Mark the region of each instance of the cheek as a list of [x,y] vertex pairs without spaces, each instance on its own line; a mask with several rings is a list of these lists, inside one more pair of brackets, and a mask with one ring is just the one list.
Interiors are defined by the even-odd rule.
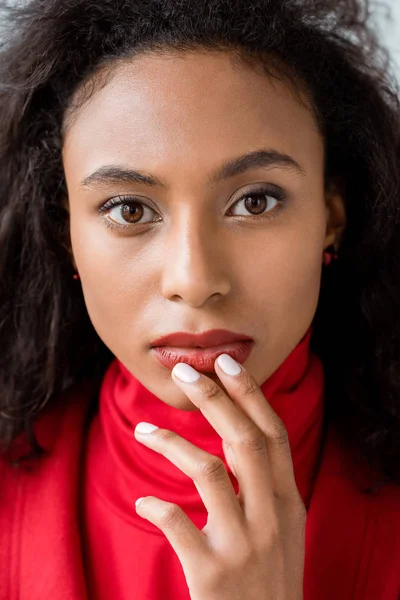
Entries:
[[322,258],[319,252],[312,251],[308,252],[306,250],[296,255],[292,254],[286,265],[282,266],[276,276],[281,290],[280,297],[282,301],[281,308],[289,319],[296,318],[301,320],[301,317],[313,317],[318,301],[320,286],[322,262]]
[[296,303],[318,296],[319,290],[322,258],[314,253],[309,256],[305,254],[301,255],[290,253],[286,260],[284,254],[280,255],[279,260],[272,260],[262,269],[251,269],[247,276],[248,280],[247,289],[257,291],[257,297],[268,306],[284,309],[288,310]]
[[270,321],[270,327],[275,321],[280,328],[284,322],[299,322],[301,328],[305,321],[312,319],[317,306],[320,288],[324,231],[323,224],[314,223],[314,228],[296,226],[286,229],[277,230],[273,236],[268,236],[259,247],[251,262],[251,268],[243,269],[243,282],[246,290],[252,290],[251,294],[253,307],[256,300],[258,310],[263,312]]
[[128,317],[127,312],[129,305],[132,311],[136,303],[135,292],[138,296],[141,290],[137,290],[137,284],[140,278],[134,277],[135,267],[132,260],[132,256],[128,259],[129,240],[119,240],[115,237],[101,224],[92,224],[85,214],[80,215],[71,211],[71,242],[74,256],[79,273],[85,302],[89,316],[97,332],[104,341],[104,332],[111,328],[115,330],[119,323],[125,327]]

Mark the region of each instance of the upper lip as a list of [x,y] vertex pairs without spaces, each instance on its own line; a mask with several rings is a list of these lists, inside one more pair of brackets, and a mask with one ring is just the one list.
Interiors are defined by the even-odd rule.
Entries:
[[251,337],[244,334],[235,333],[227,330],[219,329],[214,329],[198,334],[193,334],[185,332],[175,332],[161,337],[152,342],[151,347],[165,345],[179,347],[193,347],[197,346],[203,348],[215,346],[238,341],[252,341]]

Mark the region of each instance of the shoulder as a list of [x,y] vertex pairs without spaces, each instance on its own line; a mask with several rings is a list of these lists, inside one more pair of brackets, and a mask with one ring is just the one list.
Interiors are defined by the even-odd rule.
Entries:
[[[61,449],[72,438],[77,439],[83,431],[86,420],[95,401],[98,389],[98,382],[90,381],[73,385],[61,394],[45,407],[35,421],[33,427],[38,443],[45,450],[47,455],[51,455]],[[0,454],[0,470],[11,466],[11,462],[28,454],[30,450],[25,434],[21,434],[14,439],[10,448],[6,453]]]
[[375,547],[375,555],[379,554],[381,547],[383,552],[391,554],[391,559],[395,560],[400,572],[400,545],[398,541],[400,537],[400,485],[392,482],[385,482],[383,475],[372,468],[359,448],[351,448],[343,442],[343,438],[334,427],[330,427],[327,437],[322,461],[320,469],[318,487],[325,503],[329,500],[332,504],[332,509],[337,511],[338,523],[348,528],[350,532],[359,525],[360,533],[366,535],[368,530],[372,537],[371,542]]
[[373,598],[377,600],[391,600],[399,597],[400,589],[400,486],[393,484],[378,485],[382,477],[371,468],[360,450],[345,444],[335,428],[330,425],[324,444],[320,463],[307,516],[307,554],[306,572],[308,584],[318,598],[318,584],[323,588],[328,582],[332,589],[329,598],[347,598],[351,581],[352,598]]

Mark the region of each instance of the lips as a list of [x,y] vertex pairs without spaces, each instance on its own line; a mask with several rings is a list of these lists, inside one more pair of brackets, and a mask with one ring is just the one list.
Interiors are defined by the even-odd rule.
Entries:
[[159,338],[151,344],[152,347],[159,346],[193,347],[201,347],[206,348],[228,343],[242,341],[247,341],[253,339],[246,335],[237,333],[236,333],[221,329],[213,329],[200,334],[191,334],[184,332],[176,332]]
[[163,366],[172,369],[177,363],[182,362],[188,364],[200,372],[215,372],[214,365],[215,360],[220,354],[224,353],[228,354],[237,361],[242,364],[247,360],[254,344],[254,340],[248,336],[224,330],[213,330],[195,335],[183,332],[179,332],[159,338],[153,342],[151,352]]

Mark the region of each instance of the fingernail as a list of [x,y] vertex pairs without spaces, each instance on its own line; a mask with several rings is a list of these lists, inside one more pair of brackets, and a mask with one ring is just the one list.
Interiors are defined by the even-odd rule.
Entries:
[[186,383],[192,383],[196,381],[200,378],[200,374],[193,368],[189,365],[185,363],[179,363],[173,368],[172,372],[181,380]]
[[135,429],[135,433],[136,432],[144,434],[150,433],[158,429],[158,427],[150,423],[145,422],[141,422],[139,423],[138,423]]
[[138,498],[135,502],[135,507],[137,508],[139,504],[144,498],[145,497],[142,497]]
[[242,369],[238,362],[233,359],[230,355],[226,354],[221,354],[217,359],[218,364],[220,367],[226,374],[234,376],[239,374]]

